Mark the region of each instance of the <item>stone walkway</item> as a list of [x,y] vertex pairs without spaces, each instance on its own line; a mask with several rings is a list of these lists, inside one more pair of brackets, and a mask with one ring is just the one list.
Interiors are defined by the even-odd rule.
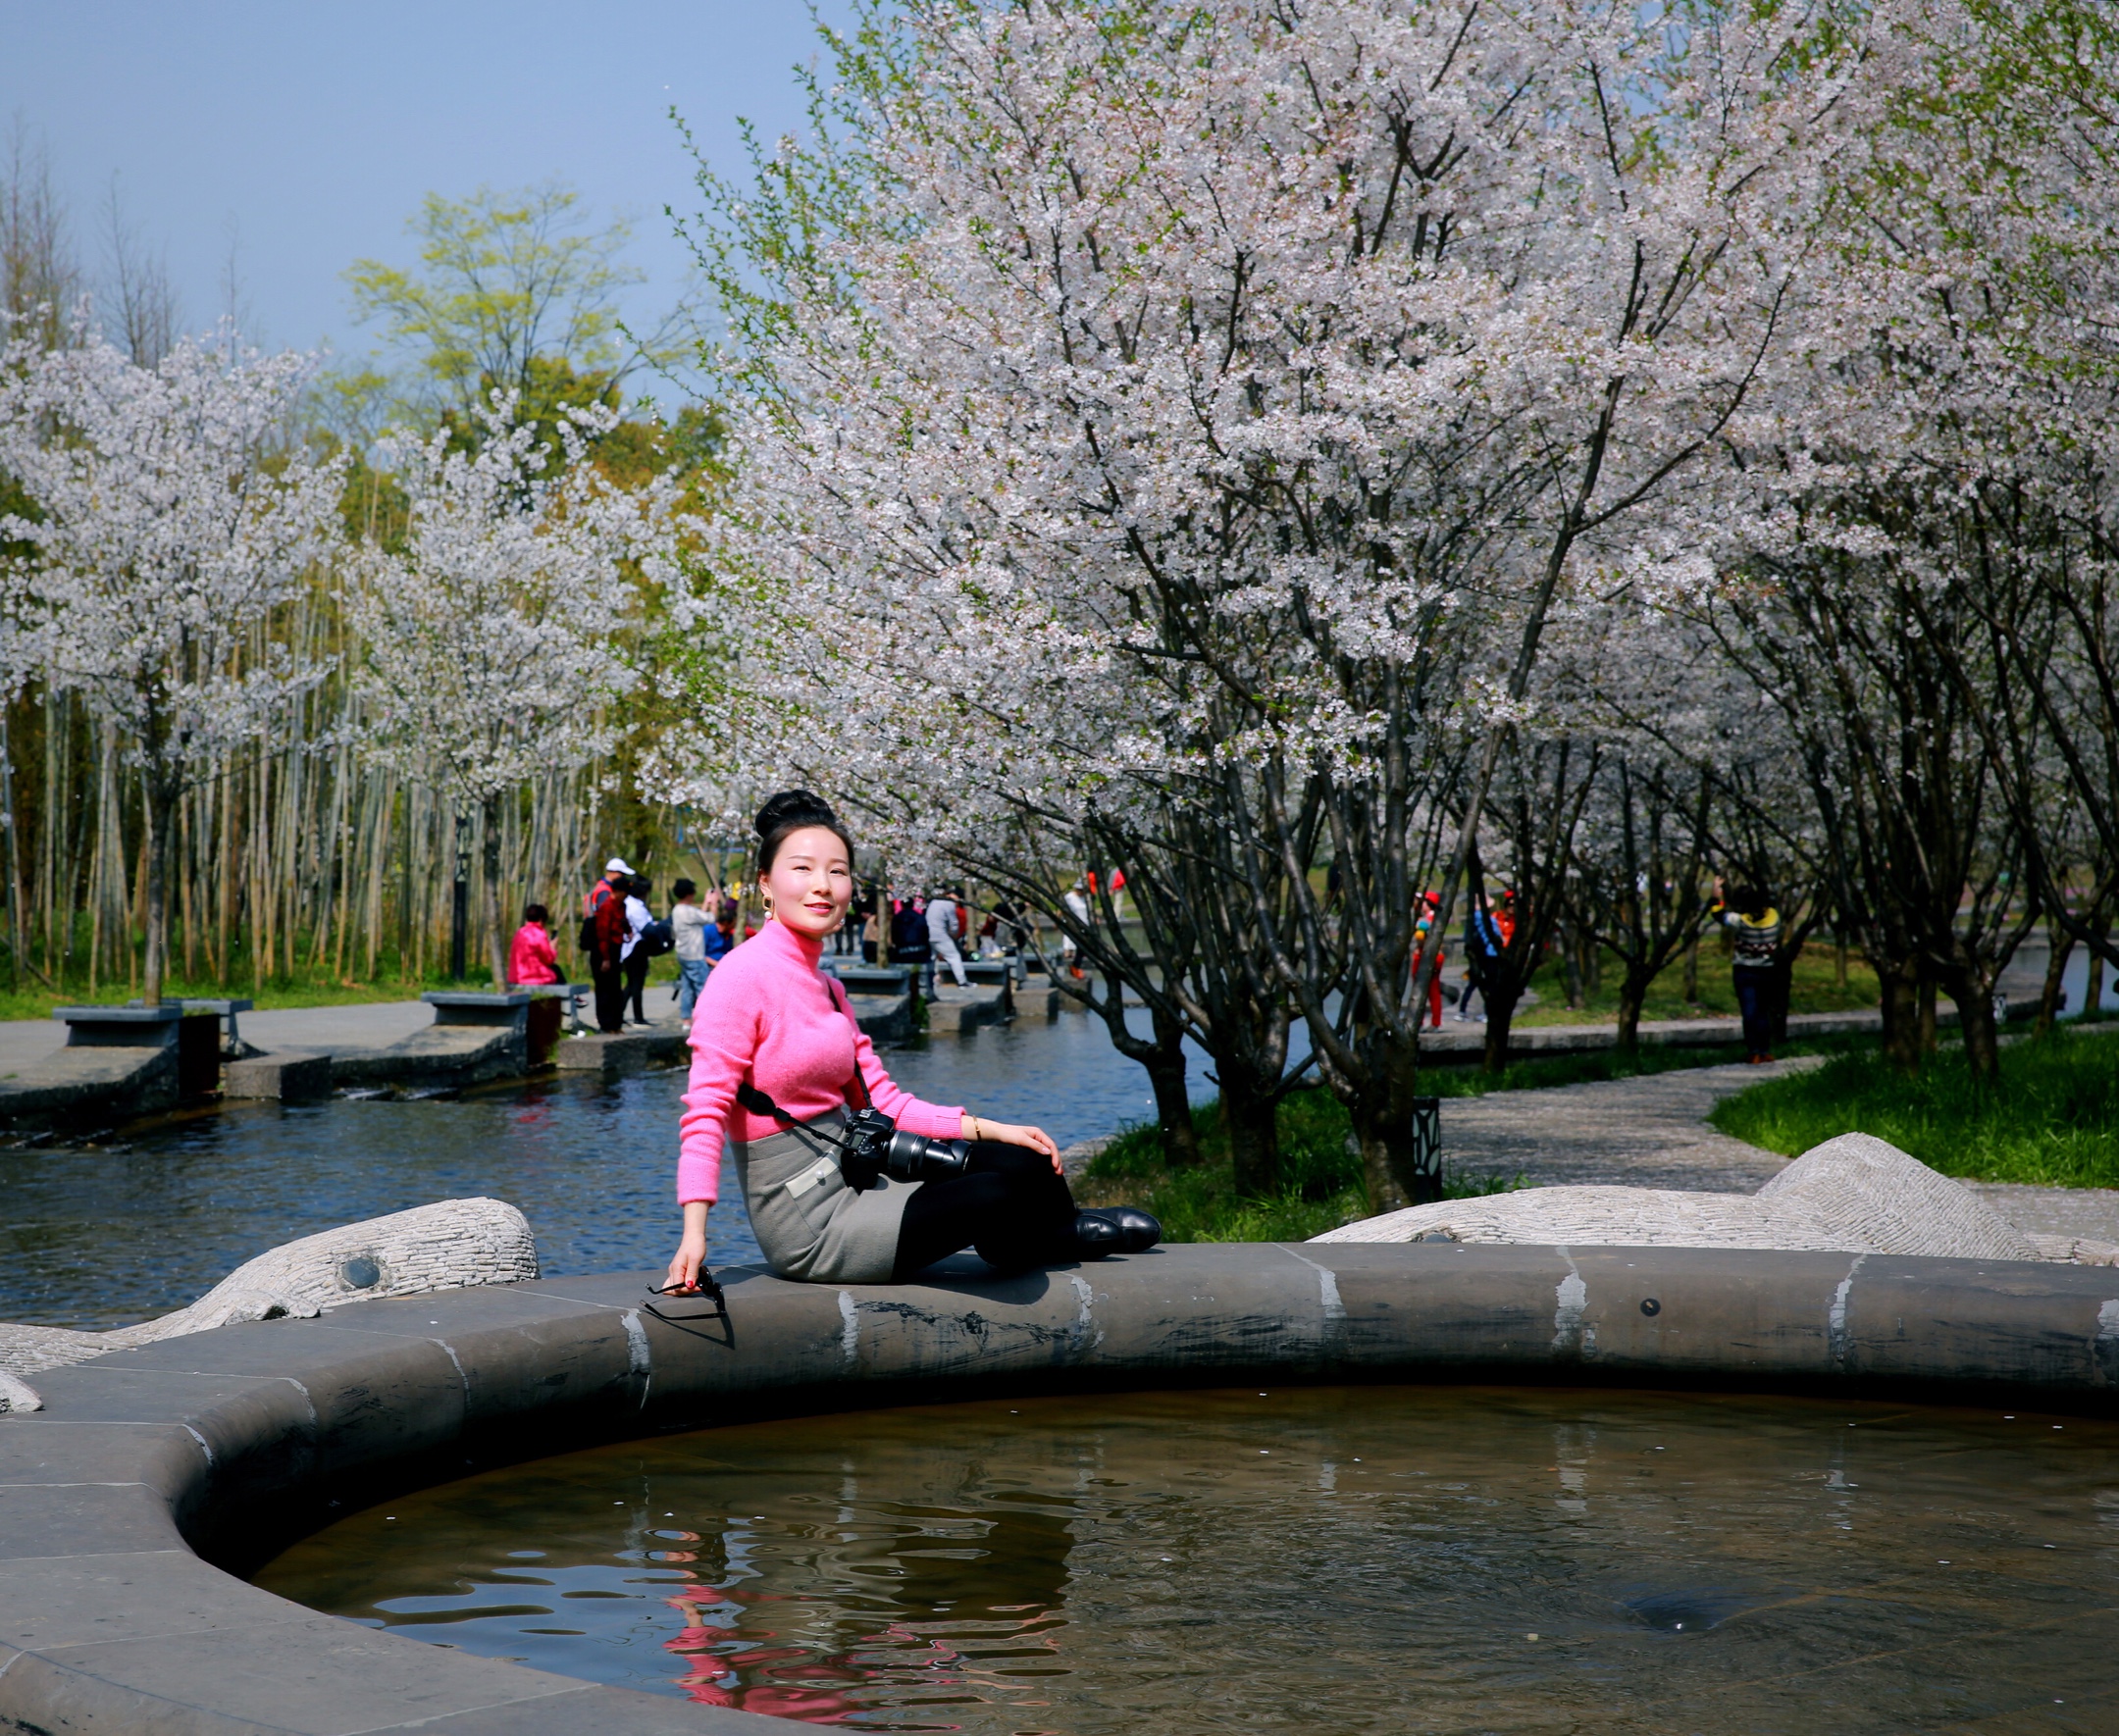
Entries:
[[[1820,1057],[1798,1057],[1756,1066],[1734,1064],[1557,1088],[1492,1093],[1478,1098],[1442,1099],[1443,1159],[1452,1175],[1524,1180],[1532,1185],[1604,1184],[1708,1192],[1753,1193],[1787,1160],[1707,1126],[1706,1118],[1718,1101],[1761,1081],[1821,1064]],[[1971,1188],[2022,1230],[2119,1243],[2119,1191],[1969,1183]]]
[[1705,1123],[1716,1102],[1754,1084],[1820,1064],[1820,1057],[1800,1057],[1759,1065],[1731,1064],[1554,1088],[1496,1092],[1474,1098],[1443,1098],[1440,1107],[1444,1163],[1454,1176],[1525,1180],[1530,1185],[1606,1184],[1699,1191],[1751,1193],[1783,1166],[1784,1158],[1722,1134]]

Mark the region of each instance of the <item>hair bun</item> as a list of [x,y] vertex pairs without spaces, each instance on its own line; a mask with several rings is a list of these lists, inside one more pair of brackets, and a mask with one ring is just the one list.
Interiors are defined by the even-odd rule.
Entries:
[[803,826],[814,825],[839,830],[840,824],[832,808],[820,797],[804,790],[793,790],[777,793],[768,798],[754,818],[754,831],[761,840],[771,837],[774,832]]

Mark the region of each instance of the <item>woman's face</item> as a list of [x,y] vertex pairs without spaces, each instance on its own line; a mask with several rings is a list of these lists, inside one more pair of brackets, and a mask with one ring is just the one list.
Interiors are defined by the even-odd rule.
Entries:
[[763,879],[775,918],[797,934],[821,940],[840,928],[854,893],[852,866],[845,843],[829,828],[807,826],[785,838]]

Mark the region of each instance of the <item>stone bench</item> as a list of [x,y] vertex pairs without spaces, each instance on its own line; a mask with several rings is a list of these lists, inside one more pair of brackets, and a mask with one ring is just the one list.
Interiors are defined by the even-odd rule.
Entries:
[[254,1009],[254,1001],[249,998],[185,998],[180,1003],[187,1015],[211,1014],[225,1021],[224,1052],[233,1057],[242,1057],[245,1048],[238,1030],[238,1014]]
[[422,994],[421,1000],[435,1009],[436,1027],[463,1026],[518,1030],[524,1029],[533,993],[531,989],[524,988],[502,993],[448,991],[432,991]]
[[907,966],[874,966],[862,964],[833,964],[827,960],[825,965],[838,979],[849,995],[893,996],[910,993],[914,968]]

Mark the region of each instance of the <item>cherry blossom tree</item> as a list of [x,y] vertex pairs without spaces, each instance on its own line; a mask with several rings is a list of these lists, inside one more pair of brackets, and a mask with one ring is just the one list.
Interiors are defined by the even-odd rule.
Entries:
[[364,650],[356,682],[363,747],[374,760],[445,791],[454,804],[456,851],[452,973],[462,976],[471,819],[484,817],[484,913],[494,985],[505,982],[507,933],[499,918],[501,804],[542,772],[577,769],[613,750],[626,729],[611,702],[636,687],[646,588],[670,584],[686,520],[673,475],[634,490],[619,489],[584,457],[584,437],[601,430],[607,413],[573,411],[562,425],[563,451],[551,452],[535,426],[514,420],[514,399],[496,393],[477,448],[465,452],[447,430],[423,442],[403,436],[385,441],[385,456],[406,493],[407,531],[398,546],[366,545],[359,558],[350,613]]
[[1993,983],[2044,905],[2056,922],[2110,954],[2101,922],[2070,914],[2063,882],[2080,859],[2063,793],[2106,820],[2097,857],[2110,864],[2114,711],[2110,585],[2119,370],[2111,310],[2119,293],[2119,132],[2107,99],[2119,67],[2119,34],[2106,10],[2059,0],[2004,9],[1976,0],[1922,0],[1887,13],[1879,52],[1901,65],[1870,126],[1836,165],[1832,249],[1838,263],[1802,307],[1802,338],[1731,443],[1750,491],[1700,545],[1729,577],[1703,613],[1723,653],[1779,709],[1811,788],[1841,925],[1858,934],[1883,985],[1886,1053],[1909,1070],[1933,1045],[1936,990],[1955,1001],[1974,1073],[1997,1078]]
[[782,146],[750,189],[707,179],[715,220],[700,241],[729,312],[741,485],[717,536],[723,569],[752,576],[794,630],[757,648],[754,751],[864,796],[899,847],[988,855],[1007,833],[1163,810],[1231,850],[1209,881],[1264,952],[1259,994],[1293,1004],[1326,1082],[1350,1106],[1376,1209],[1408,1198],[1424,969],[1413,950],[1417,894],[1436,874],[1452,898],[1556,605],[1641,567],[1681,573],[1693,522],[1718,510],[1704,473],[1777,350],[1821,214],[1819,174],[1856,113],[1864,48],[1817,8],[1703,8],[1679,19],[1590,5],[1178,4],[924,0],[838,44],[837,84],[818,87],[821,143]]
[[6,571],[20,661],[56,689],[78,692],[112,731],[140,780],[146,838],[144,999],[159,1005],[168,958],[168,877],[174,810],[187,788],[261,742],[326,668],[295,657],[270,635],[272,620],[336,546],[339,464],[314,458],[290,438],[290,419],[314,367],[310,356],[242,352],[232,338],[179,340],[152,368],[137,366],[99,335],[83,329],[71,346],[49,348],[19,334],[0,356],[0,462],[29,500],[30,510],[0,517],[0,542],[17,546]]

